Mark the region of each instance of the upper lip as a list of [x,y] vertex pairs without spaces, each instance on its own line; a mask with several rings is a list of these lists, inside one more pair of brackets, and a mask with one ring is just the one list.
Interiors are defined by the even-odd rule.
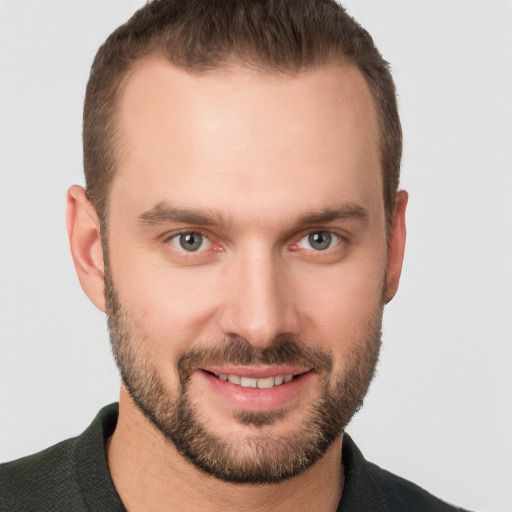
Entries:
[[206,365],[200,367],[200,369],[217,375],[223,374],[228,375],[238,375],[236,376],[258,379],[280,376],[291,375],[297,375],[305,373],[311,370],[313,368],[306,367],[283,365],[251,366],[236,366],[232,365],[220,366],[212,366]]

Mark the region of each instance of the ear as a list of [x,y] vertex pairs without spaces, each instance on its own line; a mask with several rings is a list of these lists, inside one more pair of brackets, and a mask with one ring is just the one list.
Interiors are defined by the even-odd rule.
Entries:
[[405,214],[408,201],[408,194],[404,189],[397,193],[390,229],[390,238],[388,246],[388,252],[386,282],[386,287],[384,297],[385,303],[391,302],[398,289],[401,273],[404,255],[406,238],[406,231]]
[[67,197],[67,205],[66,222],[71,251],[74,263],[81,286],[85,293],[98,309],[105,312],[104,286],[103,273],[104,273],[103,252],[101,242],[100,225],[96,210],[86,196],[83,187],[75,185],[68,190]]

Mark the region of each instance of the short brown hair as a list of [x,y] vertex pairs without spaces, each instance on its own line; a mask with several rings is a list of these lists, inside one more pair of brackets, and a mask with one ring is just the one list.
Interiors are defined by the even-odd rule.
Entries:
[[402,146],[402,135],[396,100],[395,86],[387,63],[376,48],[370,35],[333,0],[153,0],[135,13],[129,21],[115,30],[100,48],[93,63],[85,97],[83,129],[84,167],[87,195],[95,207],[101,222],[105,223],[108,212],[108,196],[120,150],[116,122],[116,110],[124,79],[134,64],[149,55],[162,55],[177,67],[196,73],[206,72],[232,62],[268,71],[295,73],[330,62],[351,62],[357,66],[366,79],[372,94],[379,120],[381,160],[386,217],[389,226],[399,181]]

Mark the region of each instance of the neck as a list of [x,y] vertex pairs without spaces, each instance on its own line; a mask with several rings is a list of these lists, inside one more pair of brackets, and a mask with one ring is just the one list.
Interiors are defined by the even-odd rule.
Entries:
[[133,512],[148,510],[158,510],[164,512],[168,510],[190,512],[208,510],[219,512],[236,510],[267,511],[275,510],[286,511],[309,511],[316,510],[335,511],[341,498],[343,483],[341,460],[342,436],[335,442],[318,462],[299,475],[279,483],[258,485],[228,483],[201,472],[183,457],[140,412],[123,389],[120,397],[118,422],[115,432],[107,444],[107,455],[110,471],[117,490],[127,510]]

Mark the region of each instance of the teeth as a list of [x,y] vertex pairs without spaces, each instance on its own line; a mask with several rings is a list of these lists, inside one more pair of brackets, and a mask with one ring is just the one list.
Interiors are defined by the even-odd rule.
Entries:
[[271,377],[267,378],[257,379],[257,387],[262,389],[266,389],[274,387],[275,383],[275,377]]
[[242,377],[241,379],[241,383],[240,383],[242,387],[249,387],[256,388],[257,386],[257,379]]
[[240,385],[241,383],[241,377],[234,375],[228,375],[227,380],[232,383]]
[[216,376],[222,380],[244,387],[265,389],[269,389],[275,386],[290,382],[293,379],[293,375],[288,375],[256,379],[255,378],[241,377],[236,375],[220,374]]

